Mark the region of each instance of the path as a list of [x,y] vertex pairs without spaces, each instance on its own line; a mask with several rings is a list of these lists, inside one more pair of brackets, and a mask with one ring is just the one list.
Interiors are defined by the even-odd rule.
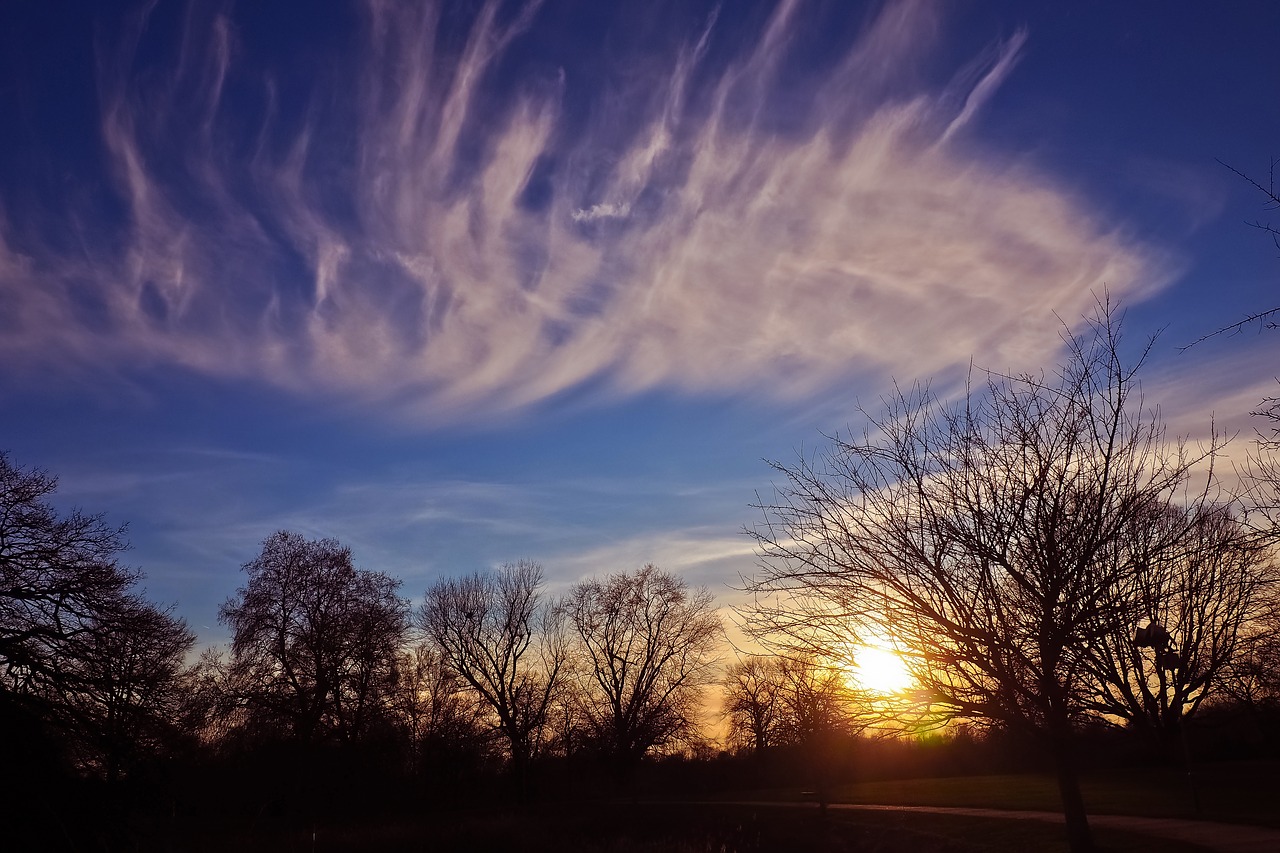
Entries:
[[[1101,827],[1182,841],[1203,846],[1221,853],[1277,853],[1280,849],[1280,830],[1262,827],[1182,819],[1090,814],[1090,827]],[[838,804],[833,803],[828,806],[833,809],[923,812],[991,818],[1027,819],[1062,823],[1063,814],[1056,812],[947,807],[926,807]]]
[[[1186,842],[1224,853],[1277,853],[1280,849],[1280,829],[1255,826],[1183,819],[1089,814],[1090,827],[1102,827]],[[1057,812],[948,807],[874,805],[831,803],[827,808],[843,810],[891,811],[931,813],[989,818],[1026,819],[1062,823],[1063,815]],[[773,806],[801,806],[814,807],[812,803],[757,802],[737,803],[738,805]]]

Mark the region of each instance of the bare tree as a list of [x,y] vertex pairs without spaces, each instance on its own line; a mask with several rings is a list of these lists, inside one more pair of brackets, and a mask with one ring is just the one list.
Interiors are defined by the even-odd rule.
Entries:
[[496,726],[508,743],[513,773],[520,785],[524,783],[528,764],[540,745],[550,708],[563,674],[566,656],[557,608],[541,598],[542,572],[539,564],[522,560],[491,573],[478,573],[462,578],[441,580],[430,587],[417,614],[418,625],[452,668],[476,691],[497,717]]
[[47,500],[57,489],[57,479],[43,471],[16,467],[0,451],[0,689],[27,694],[75,689],[69,682],[77,673],[64,664],[82,658],[82,643],[88,643],[131,603],[130,592],[139,574],[118,564],[118,555],[125,550],[124,528],[109,527],[100,515],[85,515],[76,510],[62,517]]
[[[1131,585],[1139,566],[1117,545],[1154,508],[1197,499],[1184,492],[1192,464],[1214,454],[1217,445],[1193,454],[1179,443],[1168,443],[1158,415],[1144,409],[1133,368],[1122,362],[1118,321],[1106,305],[1084,335],[1067,337],[1069,357],[1053,377],[987,375],[987,382],[955,406],[941,405],[924,388],[894,394],[860,437],[837,438],[828,454],[790,466],[774,465],[787,480],[754,532],[765,563],[749,585],[757,601],[748,615],[752,629],[832,657],[861,634],[894,638],[933,711],[941,715],[998,723],[1036,735],[1054,758],[1071,849],[1090,850],[1091,841],[1073,755],[1073,729],[1091,685],[1082,666],[1089,649],[1130,627],[1112,605],[1110,590]],[[1172,524],[1147,545],[1157,555],[1183,541],[1188,532]]]
[[420,771],[450,770],[442,765],[458,764],[461,755],[473,755],[487,751],[487,742],[492,739],[487,707],[476,693],[448,663],[438,649],[428,643],[417,643],[399,654],[391,694],[391,703],[405,729],[410,747],[410,765]]
[[[1247,511],[1245,519],[1259,537],[1273,541],[1280,537],[1280,452],[1280,396],[1267,396],[1252,415],[1270,422],[1269,428],[1257,430],[1255,449],[1250,455],[1241,476],[1246,486],[1245,503]],[[1238,334],[1256,324],[1259,329],[1276,330],[1280,305],[1256,311],[1243,319],[1205,334],[1181,349],[1187,350],[1211,338]],[[1280,195],[1276,183],[1276,168],[1280,160],[1272,159],[1265,182],[1229,164],[1219,161],[1224,166],[1260,193],[1264,210],[1272,211],[1280,209]],[[1268,234],[1275,246],[1280,249],[1280,227],[1259,219],[1247,224]]]
[[748,745],[758,751],[774,746],[808,744],[859,728],[857,710],[859,698],[847,683],[847,674],[837,666],[826,664],[810,654],[792,655],[753,655],[729,668],[722,681],[726,691],[725,708],[728,715],[731,740],[740,745]]
[[345,617],[341,622],[345,643],[345,660],[338,665],[338,689],[331,693],[335,714],[341,734],[348,739],[362,736],[387,717],[390,687],[409,629],[409,604],[397,595],[400,581],[381,573],[357,570],[350,582]]
[[851,732],[855,727],[856,698],[848,685],[846,673],[835,666],[825,664],[811,656],[778,657],[776,667],[779,679],[779,698],[782,712],[780,721],[779,740],[784,743],[803,744],[827,738],[832,735]]
[[195,640],[185,623],[140,597],[133,589],[140,574],[119,564],[118,557],[126,548],[124,529],[108,526],[100,515],[85,515],[77,510],[61,516],[49,502],[58,480],[43,471],[16,467],[0,452],[0,699],[53,724],[70,747],[77,764],[113,780],[167,741],[173,730],[169,723],[180,695],[183,658]]
[[[1172,507],[1141,522],[1121,546],[1136,569],[1126,585],[1109,590],[1116,614],[1128,614],[1125,631],[1100,635],[1082,662],[1096,682],[1096,693],[1085,694],[1085,706],[1108,720],[1117,720],[1142,732],[1169,752],[1178,746],[1184,723],[1209,698],[1224,689],[1226,672],[1244,656],[1252,622],[1264,614],[1268,588],[1276,582],[1276,572],[1266,553],[1227,507],[1215,506],[1193,511]],[[1174,547],[1151,547],[1173,539]]]
[[312,541],[284,530],[266,539],[258,557],[243,566],[249,581],[220,609],[219,620],[233,630],[230,665],[234,671],[228,682],[238,689],[252,726],[281,730],[306,743],[333,738],[350,740],[364,735],[373,721],[384,712],[384,689],[406,635],[408,604],[395,593],[400,582],[380,573],[358,570],[352,564],[350,549],[331,539]]
[[585,710],[586,704],[580,695],[578,686],[579,680],[573,677],[577,662],[571,656],[567,662],[563,682],[549,711],[547,730],[546,754],[564,757],[572,757],[590,749],[595,741]]
[[[1255,324],[1260,328],[1272,330],[1277,328],[1276,316],[1280,311],[1280,305],[1256,311],[1243,319],[1205,334],[1191,343],[1180,348],[1185,351],[1212,338],[1239,334]],[[1263,196],[1263,209],[1270,211],[1280,209],[1280,192],[1276,185],[1276,168],[1280,161],[1273,159],[1265,183],[1237,168],[1221,161],[1218,162],[1250,185]],[[1253,220],[1249,225],[1269,235],[1276,247],[1280,249],[1280,227],[1273,225],[1269,221]],[[1276,403],[1273,399],[1268,403]]]
[[1262,406],[1251,414],[1270,423],[1268,429],[1257,429],[1253,445],[1241,473],[1245,488],[1243,499],[1246,510],[1244,520],[1258,539],[1273,543],[1280,539],[1280,397],[1268,397],[1262,401]]
[[602,580],[588,580],[573,586],[563,606],[576,638],[582,668],[579,674],[584,713],[598,743],[623,772],[650,750],[693,732],[702,688],[711,683],[722,627],[710,593],[705,589],[691,590],[684,581],[649,564],[636,573],[617,573]]
[[202,651],[197,661],[186,673],[187,687],[178,710],[178,717],[184,730],[204,745],[214,747],[225,744],[234,734],[247,732],[250,727],[251,716],[241,699],[250,694],[247,675],[244,670],[233,667],[226,647],[210,646]]
[[74,670],[74,677],[65,682],[58,706],[77,736],[83,763],[98,770],[109,782],[129,773],[140,761],[163,753],[178,740],[180,711],[187,688],[185,658],[196,638],[185,623],[170,612],[136,600],[112,615],[110,623],[84,637],[82,656],[65,664]]
[[1256,715],[1274,714],[1280,710],[1280,587],[1273,586],[1267,597],[1269,601],[1263,608],[1263,614],[1250,625],[1243,640],[1241,652],[1232,661],[1226,672],[1224,688],[1227,695],[1250,713]]
[[747,747],[759,753],[777,744],[782,720],[781,705],[778,694],[781,690],[781,680],[777,672],[777,658],[769,655],[751,655],[730,666],[726,671],[721,682],[724,693],[724,711],[727,718],[729,742],[736,747]]

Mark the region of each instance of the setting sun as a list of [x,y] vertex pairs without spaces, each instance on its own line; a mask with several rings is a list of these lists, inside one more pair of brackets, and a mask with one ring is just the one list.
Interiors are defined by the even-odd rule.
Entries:
[[892,650],[879,646],[860,646],[855,652],[853,665],[850,669],[850,679],[853,685],[861,689],[886,694],[898,692],[911,686],[913,681],[902,658]]

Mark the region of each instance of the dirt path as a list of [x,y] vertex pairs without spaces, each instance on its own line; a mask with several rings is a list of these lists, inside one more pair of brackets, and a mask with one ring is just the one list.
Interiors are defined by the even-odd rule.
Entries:
[[[1110,828],[1193,843],[1223,853],[1277,853],[1280,849],[1280,829],[1192,820],[1110,815],[1089,815],[1090,826]],[[1028,819],[1062,823],[1063,814],[1054,812],[942,807],[866,805],[831,803],[830,809],[922,812],[990,818]]]

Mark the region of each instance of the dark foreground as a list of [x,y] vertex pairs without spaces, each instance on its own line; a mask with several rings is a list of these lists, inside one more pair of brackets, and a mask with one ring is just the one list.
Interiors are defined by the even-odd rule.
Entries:
[[[300,853],[340,853],[436,851],[551,853],[555,851],[584,851],[588,853],[759,853],[859,851],[870,853],[1003,853],[1017,851],[1066,851],[1060,826],[1027,821],[910,813],[833,811],[823,816],[816,807],[749,806],[726,804],[598,803],[577,808],[562,804],[518,809],[459,811],[414,819],[334,826],[319,820],[264,818],[239,825],[179,824],[135,826],[128,847],[118,847],[108,839],[91,849],[140,849],[202,851],[296,851]],[[1185,853],[1209,849],[1189,844],[1101,828],[1095,834],[1101,850],[1143,853]]]

